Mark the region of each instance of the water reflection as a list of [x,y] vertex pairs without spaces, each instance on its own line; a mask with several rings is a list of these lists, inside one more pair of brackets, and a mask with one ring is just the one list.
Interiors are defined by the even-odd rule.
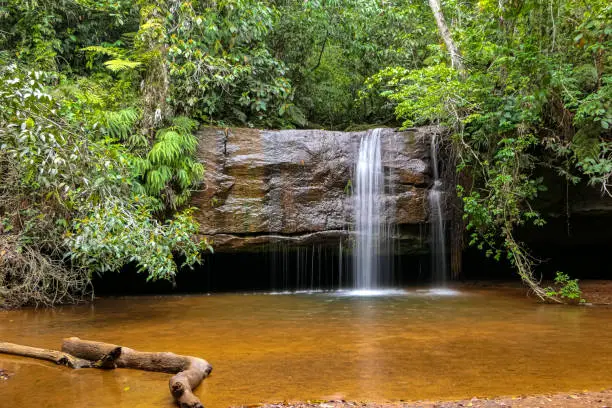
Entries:
[[[65,307],[54,310],[28,310],[0,313],[0,339],[41,347],[58,348],[63,337],[75,336],[122,344],[141,350],[168,351],[204,357],[215,366],[213,374],[196,392],[209,408],[269,401],[322,399],[336,396],[356,400],[401,400],[453,398],[593,389],[610,386],[612,375],[611,309],[543,306],[525,299],[522,292],[462,290],[458,293],[435,290],[406,290],[390,296],[356,296],[347,292],[300,294],[288,296],[240,295],[187,296],[102,299],[92,306]],[[71,370],[21,358],[0,356],[0,367],[16,374],[7,381],[0,381],[0,400],[3,406],[64,408],[68,407],[173,407],[167,388],[168,375],[130,370],[103,372],[96,370]]]

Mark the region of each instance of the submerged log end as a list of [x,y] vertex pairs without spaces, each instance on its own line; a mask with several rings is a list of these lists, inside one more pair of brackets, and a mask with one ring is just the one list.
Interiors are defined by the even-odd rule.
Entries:
[[205,378],[212,372],[212,366],[206,361],[198,358],[188,357],[191,360],[189,365],[185,370],[178,373],[169,380],[169,385],[170,391],[180,408],[205,408],[200,401],[192,392],[201,382]]
[[170,381],[170,391],[180,408],[204,408],[203,404],[200,401],[193,393],[191,389],[177,376],[172,377]]
[[70,355],[65,353],[61,353],[59,357],[55,362],[56,364],[65,366],[71,368],[75,369],[86,368],[91,368],[92,364],[91,361],[74,357]]

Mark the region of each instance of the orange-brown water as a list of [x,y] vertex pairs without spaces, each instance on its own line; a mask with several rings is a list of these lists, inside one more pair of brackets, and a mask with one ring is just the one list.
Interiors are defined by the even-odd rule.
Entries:
[[[213,375],[196,391],[208,408],[276,401],[338,398],[373,401],[458,398],[593,389],[612,386],[612,309],[541,305],[507,290],[471,290],[457,296],[440,296],[425,294],[378,298],[351,298],[331,294],[291,295],[232,295],[111,298],[98,300],[95,304],[46,310],[25,310],[0,313],[0,340],[42,347],[58,348],[63,337],[74,336],[126,345],[139,350],[166,351],[204,357],[214,365]],[[0,355],[0,367],[15,374],[8,380],[0,382],[0,407],[77,407],[173,407],[167,387],[168,374],[122,369],[111,371],[69,369],[34,360]]]

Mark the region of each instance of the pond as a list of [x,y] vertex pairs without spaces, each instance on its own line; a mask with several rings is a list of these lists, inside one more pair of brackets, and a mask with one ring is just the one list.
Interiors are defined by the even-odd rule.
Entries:
[[[609,387],[612,380],[612,309],[603,307],[580,307],[541,305],[514,289],[462,288],[460,292],[398,291],[386,296],[357,297],[344,292],[299,294],[219,294],[213,295],[107,298],[97,300],[95,304],[47,309],[0,312],[0,339],[21,344],[58,349],[64,337],[74,336],[119,344],[145,351],[168,351],[205,358],[214,365],[213,373],[195,392],[208,408],[279,401],[337,399],[364,401],[390,401],[428,399],[446,399],[589,390]],[[122,369],[111,371],[70,369],[35,360],[1,355],[0,367],[14,374],[10,379],[0,382],[0,402],[6,407],[174,407],[167,385],[168,374]]]

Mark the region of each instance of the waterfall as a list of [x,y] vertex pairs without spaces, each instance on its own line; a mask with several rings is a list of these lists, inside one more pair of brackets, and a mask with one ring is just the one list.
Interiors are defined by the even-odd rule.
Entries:
[[446,282],[447,270],[447,258],[445,238],[445,232],[443,212],[443,206],[444,194],[442,181],[439,178],[438,162],[437,158],[438,152],[438,144],[436,134],[433,134],[431,142],[431,155],[433,175],[434,182],[428,196],[430,215],[430,237],[431,253],[432,279],[434,283],[443,284]]
[[382,283],[382,274],[388,270],[390,242],[390,229],[385,216],[385,180],[382,162],[381,141],[381,129],[375,129],[362,137],[360,143],[359,154],[355,172],[354,200],[355,222],[355,234],[356,238],[354,256],[354,286],[358,289],[372,289],[379,288]]

